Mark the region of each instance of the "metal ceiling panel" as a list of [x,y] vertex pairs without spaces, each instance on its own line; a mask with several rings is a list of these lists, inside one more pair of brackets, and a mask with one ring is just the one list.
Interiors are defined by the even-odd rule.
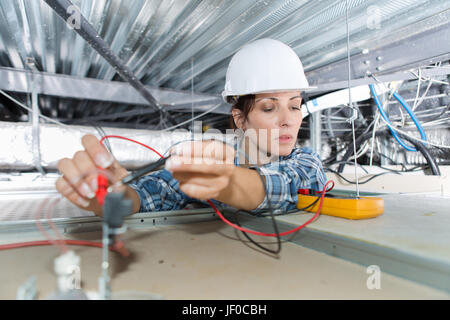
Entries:
[[[231,56],[247,42],[264,37],[279,39],[292,46],[301,58],[308,75],[327,66],[331,66],[346,58],[346,7],[349,12],[350,52],[352,56],[374,51],[404,38],[441,27],[447,23],[450,11],[450,0],[325,0],[317,1],[295,0],[245,0],[162,0],[74,0],[73,2],[111,48],[146,85],[218,95],[223,87],[226,68]],[[116,71],[42,1],[36,0],[0,0],[0,66],[18,69],[28,69],[27,61],[35,61],[38,70],[50,74],[58,74],[112,81],[121,81]],[[81,116],[93,115],[88,104],[81,102],[87,111],[82,111]],[[118,108],[107,105],[100,112],[107,110],[124,111],[125,106]],[[341,72],[332,81],[344,81],[348,75]],[[57,110],[74,107],[63,102],[57,105]],[[327,79],[322,76],[315,79],[315,83],[326,83]]]

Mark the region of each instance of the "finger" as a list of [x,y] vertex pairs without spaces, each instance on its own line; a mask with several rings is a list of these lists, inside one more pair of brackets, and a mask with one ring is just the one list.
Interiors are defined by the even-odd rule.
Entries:
[[112,165],[114,161],[113,157],[94,135],[89,134],[82,137],[82,144],[86,151],[92,159],[95,164],[103,168],[107,168]]
[[79,170],[72,160],[68,159],[69,158],[64,158],[58,162],[58,170],[62,173],[64,178],[67,182],[71,184],[74,189],[81,195],[87,198],[91,199],[95,197],[95,195],[90,188],[83,179],[84,178]]
[[234,167],[234,164],[224,163],[215,159],[207,158],[197,158],[189,159],[173,156],[166,161],[165,168],[173,173],[178,172],[196,172],[208,174],[223,175],[230,175]]
[[55,185],[58,192],[74,204],[84,209],[88,207],[90,203],[89,201],[78,194],[75,190],[63,177],[59,177],[56,181]]
[[206,200],[217,197],[219,195],[219,191],[217,190],[213,190],[209,187],[201,186],[202,185],[187,184],[183,184],[181,185],[180,186],[180,190],[190,197],[202,200]]
[[212,188],[213,187],[220,190],[224,188],[228,184],[229,178],[225,176],[220,176],[208,174],[196,174],[181,172],[179,173],[174,173],[173,177],[181,184],[187,183],[188,184],[202,185],[203,186]]
[[86,151],[79,151],[74,154],[73,159],[74,164],[78,168],[79,172],[83,173],[84,179],[87,184],[90,188],[90,189],[94,194],[97,190],[97,169],[94,163],[91,158]]

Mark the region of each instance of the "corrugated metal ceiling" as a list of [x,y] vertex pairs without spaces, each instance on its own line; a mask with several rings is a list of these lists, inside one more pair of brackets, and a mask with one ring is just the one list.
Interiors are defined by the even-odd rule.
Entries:
[[[345,58],[347,54],[346,39],[346,0],[307,1],[301,0],[272,1],[212,0],[201,1],[165,0],[73,0],[75,4],[117,55],[126,63],[145,84],[181,90],[191,90],[192,85],[196,93],[218,94],[222,89],[227,65],[234,52],[247,42],[264,37],[279,39],[292,46],[302,60],[305,68],[309,72]],[[27,58],[33,58],[39,70],[52,73],[107,80],[121,80],[112,67],[58,17],[44,1],[32,0],[0,0],[0,66],[25,69]],[[450,0],[409,0],[391,1],[369,0],[348,0],[351,53],[357,53],[364,49],[372,50],[382,45],[448,22],[448,16],[441,13],[450,11]],[[82,117],[93,114],[83,110],[78,116]],[[124,110],[123,106],[112,110]]]

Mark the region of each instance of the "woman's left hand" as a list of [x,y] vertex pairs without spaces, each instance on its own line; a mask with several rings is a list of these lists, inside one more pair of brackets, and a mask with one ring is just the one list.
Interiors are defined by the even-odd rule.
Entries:
[[204,141],[191,141],[182,143],[176,146],[172,149],[171,156],[166,163],[166,169],[170,171],[175,179],[179,180],[180,190],[190,197],[202,200],[218,198],[226,189],[230,184],[231,179],[236,167],[234,163],[235,150],[230,146],[222,142],[215,140],[208,140]]

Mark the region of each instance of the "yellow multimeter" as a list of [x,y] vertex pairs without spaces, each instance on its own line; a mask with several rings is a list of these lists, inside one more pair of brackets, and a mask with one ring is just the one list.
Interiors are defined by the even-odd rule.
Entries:
[[[373,218],[383,214],[384,210],[384,201],[382,198],[374,197],[361,197],[357,198],[327,194],[324,198],[321,213],[322,214],[354,220]],[[302,209],[312,204],[316,200],[318,196],[307,195],[303,194],[298,194],[298,199],[297,208]],[[303,210],[311,212],[316,212],[320,204],[320,200],[313,205]]]

